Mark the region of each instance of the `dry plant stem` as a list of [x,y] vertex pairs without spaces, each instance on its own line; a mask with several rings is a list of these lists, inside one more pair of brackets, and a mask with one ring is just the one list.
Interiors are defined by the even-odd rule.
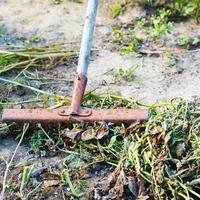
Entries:
[[171,49],[155,50],[144,50],[146,49],[142,50],[142,48],[139,52],[139,53],[146,54],[161,54],[170,53],[182,55],[180,54],[186,54],[195,53],[200,51],[200,49],[190,50],[183,50]]
[[5,69],[1,70],[0,69],[0,74],[1,74],[8,71],[13,69],[19,66],[20,66],[24,65],[29,64],[30,61],[28,61],[30,60],[26,61],[14,64],[10,65],[8,65]]
[[[19,86],[29,89],[38,93],[50,96],[59,97],[62,99],[64,99],[64,100],[57,104],[53,106],[48,108],[49,109],[55,109],[63,106],[66,102],[67,100],[70,104],[71,100],[71,98],[59,95],[58,95],[48,92],[41,90],[38,89],[31,86],[24,85],[15,81],[8,80],[3,78],[0,78],[0,81],[2,81],[13,84]],[[15,103],[10,103],[10,105],[14,105],[14,104],[16,105],[21,103],[25,103],[38,102],[42,100],[30,100],[28,101],[21,102]],[[0,103],[0,104],[4,105],[5,104]],[[8,105],[7,102],[5,105]]]
[[0,82],[1,81],[13,84],[19,86],[26,88],[39,93],[42,94],[51,96],[55,96],[56,98],[56,96],[61,98],[64,99],[64,98],[70,101],[70,98],[69,97],[65,97],[60,95],[58,95],[48,92],[41,90],[38,89],[31,86],[27,86],[22,84],[15,81],[8,80],[3,78],[0,78]]
[[[14,63],[9,64],[5,66],[4,66],[2,70],[0,70],[0,74],[4,73],[16,68],[23,68],[27,69],[30,67],[36,67],[41,66],[41,62],[44,61],[48,60],[48,63],[50,63],[56,59],[70,59],[77,58],[78,56],[78,51],[74,50],[68,50],[60,48],[54,48],[40,47],[41,48],[27,49],[16,51],[8,51],[0,50],[0,57],[4,57],[6,58],[7,56],[14,57],[18,57],[21,61]],[[23,69],[22,73],[24,71]],[[21,74],[20,72],[19,76]]]
[[17,102],[10,102],[4,103],[0,103],[0,105],[13,105],[26,104],[36,102],[40,102],[43,100],[41,99],[31,99],[33,100],[28,100]]
[[[2,131],[6,130],[10,127],[14,125],[16,123],[11,123],[13,124],[6,125],[6,123],[4,127],[4,123],[2,127],[0,127],[0,131]],[[0,123],[0,125],[1,125],[1,124]]]
[[78,53],[75,51],[66,51],[68,50],[64,51],[60,50],[61,52],[47,52],[49,51],[34,53],[36,52],[22,52],[24,53],[17,52],[1,51],[0,50],[0,54],[5,54],[6,56],[9,55],[15,55],[23,57],[33,58],[37,59],[52,58],[57,57],[72,56],[77,57]]
[[9,162],[6,167],[5,174],[4,172],[3,186],[2,191],[0,196],[0,200],[3,200],[4,199],[4,195],[6,187],[6,182],[9,169],[18,150],[18,149],[22,142],[25,134],[28,129],[29,125],[30,124],[25,124],[23,128],[23,131],[19,142],[16,147],[14,152]]
[[14,79],[15,81],[18,77],[22,76],[20,75],[22,74],[32,65],[34,61],[32,61],[22,70],[21,71]]
[[35,80],[46,81],[51,80],[58,81],[69,82],[69,80],[67,80],[63,78],[64,79],[59,78],[51,77],[53,78],[48,77],[50,78],[35,77],[28,76],[26,73],[28,71],[24,71],[22,72],[24,77],[30,80]]
[[59,151],[70,154],[79,155],[79,153],[73,151],[65,150],[62,149],[58,147],[58,144],[57,146],[55,143],[47,133],[42,127],[41,125],[40,128],[46,136],[52,143],[54,145],[55,145],[55,146]]
[[[140,103],[139,101],[129,98],[127,98],[120,96],[109,94],[109,97],[113,98],[114,100],[123,101],[129,103],[129,105],[133,104],[144,107],[149,108],[153,108],[164,107],[174,105],[170,102],[160,103],[149,104],[148,106],[148,104]],[[108,98],[108,95],[99,95],[101,96],[93,94],[92,95],[89,91],[88,93],[84,95],[84,98],[87,99],[89,97],[93,97],[99,99],[103,99],[104,101],[107,96]],[[178,98],[180,97],[176,97],[174,98]]]
[[33,190],[28,193],[24,200],[28,200],[31,195],[39,189],[39,188],[43,183],[42,182],[38,184]]
[[56,109],[63,106],[65,103],[65,101],[61,101],[61,102],[48,108],[49,109]]

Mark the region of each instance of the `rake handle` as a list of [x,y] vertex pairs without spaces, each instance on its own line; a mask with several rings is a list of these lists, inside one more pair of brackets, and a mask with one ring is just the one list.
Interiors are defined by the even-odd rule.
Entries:
[[88,68],[89,64],[91,47],[92,47],[93,37],[94,30],[96,18],[97,10],[99,2],[99,0],[89,0],[88,3],[87,13],[85,21],[83,33],[81,47],[80,51],[78,64],[77,71],[78,74],[81,74],[87,77]]

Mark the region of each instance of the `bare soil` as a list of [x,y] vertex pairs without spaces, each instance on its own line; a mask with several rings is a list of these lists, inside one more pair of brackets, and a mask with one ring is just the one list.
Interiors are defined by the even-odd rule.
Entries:
[[[94,41],[94,48],[98,50],[98,56],[92,57],[89,72],[89,81],[87,89],[89,91],[96,89],[96,93],[103,93],[115,91],[126,97],[131,97],[141,101],[152,103],[158,101],[164,101],[176,96],[183,96],[188,99],[192,100],[200,95],[200,91],[199,60],[200,52],[198,51],[182,55],[177,55],[176,61],[171,63],[165,59],[163,55],[152,56],[151,54],[146,56],[130,55],[123,56],[117,51],[113,51],[108,41],[107,41],[111,34],[113,24],[129,24],[144,16],[145,12],[141,10],[135,9],[130,10],[123,16],[116,20],[112,20],[109,15],[111,6],[113,5],[112,1],[102,1],[100,7],[98,14],[96,26],[96,31]],[[51,44],[71,44],[80,45],[83,25],[86,7],[86,3],[81,4],[70,2],[66,2],[59,5],[52,5],[47,1],[29,1],[23,0],[19,3],[14,0],[2,0],[0,10],[2,21],[7,32],[7,37],[2,41],[2,45],[35,45],[30,41],[33,37],[37,36],[44,40],[38,45]],[[184,22],[176,23],[172,33],[167,37],[168,47],[176,49],[176,44],[180,35],[188,35],[191,37],[199,37],[200,33],[200,29],[192,20]],[[130,83],[110,84],[114,69],[121,67],[128,68],[136,64],[140,65],[136,72],[136,80]],[[73,72],[75,68],[71,69],[64,67],[58,69],[67,80],[73,80]],[[147,50],[155,50],[155,46],[149,46]],[[58,86],[59,90],[63,87]]]

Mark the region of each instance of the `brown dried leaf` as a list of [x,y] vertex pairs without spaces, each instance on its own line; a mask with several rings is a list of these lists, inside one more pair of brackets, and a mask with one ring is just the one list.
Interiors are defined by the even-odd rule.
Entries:
[[148,200],[150,197],[147,195],[143,196],[139,196],[138,195],[137,200]]
[[44,182],[44,186],[47,187],[55,186],[59,185],[60,181],[61,180],[45,180]]
[[75,128],[71,130],[67,129],[65,129],[61,131],[61,136],[64,140],[67,139],[67,140],[69,139],[72,143],[76,143],[77,141],[80,137],[81,131],[82,133],[83,129]]
[[59,185],[60,181],[61,178],[59,174],[54,173],[50,173],[48,172],[43,175],[44,181],[44,185],[45,187],[49,187]]
[[169,158],[169,150],[167,149],[163,149],[158,156],[157,161],[155,163],[155,170],[156,168],[160,169],[163,164],[163,162]]
[[117,179],[116,183],[114,187],[114,194],[118,197],[123,197],[124,191],[124,186],[127,185],[128,185],[128,181],[124,171],[123,168],[120,172],[120,173]]
[[127,129],[127,130],[131,130],[136,128],[140,123],[141,122],[138,121],[131,123]]
[[59,174],[54,173],[50,173],[48,172],[44,174],[43,177],[45,180],[60,180],[60,178],[61,178]]
[[98,140],[101,139],[109,134],[109,129],[107,124],[101,124],[97,130],[96,133],[96,137]]
[[160,169],[156,172],[155,177],[156,175],[156,180],[159,184],[163,184],[162,183],[164,179],[164,176],[161,169]]
[[94,139],[96,139],[96,135],[95,132],[93,128],[89,128],[91,129],[88,129],[81,134],[81,140],[84,141],[88,141]]
[[137,121],[133,123],[127,128],[127,131],[134,132],[138,129],[141,128],[139,129],[144,128],[145,128],[145,124],[140,123],[142,122]]
[[154,130],[152,135],[153,135],[152,141],[152,145],[153,147],[157,147],[160,142],[164,141],[165,137],[166,134],[164,129],[160,128],[162,129],[156,129]]

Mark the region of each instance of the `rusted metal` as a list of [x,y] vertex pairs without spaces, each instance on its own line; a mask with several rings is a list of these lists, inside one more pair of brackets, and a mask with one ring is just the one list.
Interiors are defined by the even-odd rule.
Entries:
[[[68,124],[76,122],[87,122],[92,123],[96,121],[100,121],[118,123],[130,123],[134,121],[144,121],[148,120],[148,110],[144,109],[106,109],[92,110],[91,115],[87,116],[62,116],[58,113],[62,112],[63,108],[62,110],[58,110],[36,109],[6,109],[3,113],[2,118],[4,122],[29,123],[63,123]],[[70,112],[71,108],[66,108],[66,112]]]
[[63,109],[59,111],[58,110],[58,114],[62,116],[76,115],[83,116],[87,116],[91,115],[91,109],[87,109],[83,110],[81,107],[82,100],[85,90],[87,83],[87,77],[81,74],[78,74],[75,78],[74,82],[74,86],[72,98],[71,105],[70,109]]
[[84,94],[87,82],[87,77],[81,74],[78,74],[76,78],[75,78],[73,94],[72,96],[71,113],[72,115],[76,115],[79,114],[81,108],[82,98]]

